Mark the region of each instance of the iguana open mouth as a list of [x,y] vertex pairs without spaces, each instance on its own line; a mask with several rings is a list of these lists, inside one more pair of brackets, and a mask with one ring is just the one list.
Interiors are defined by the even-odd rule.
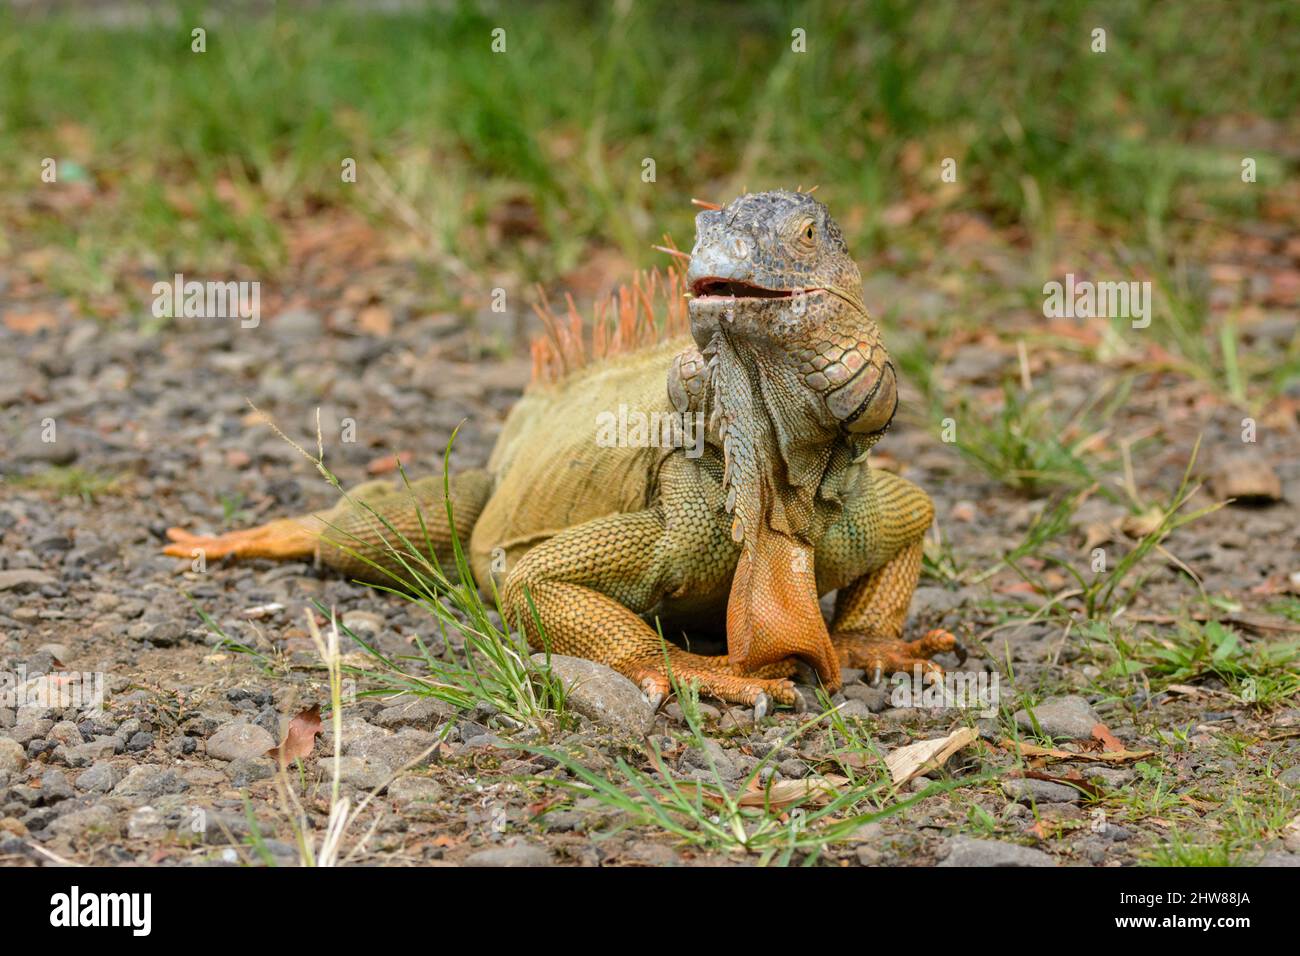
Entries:
[[695,281],[690,288],[695,298],[791,298],[800,292],[807,294],[823,290],[814,288],[795,290],[771,289],[744,282],[733,281],[714,277],[704,277]]

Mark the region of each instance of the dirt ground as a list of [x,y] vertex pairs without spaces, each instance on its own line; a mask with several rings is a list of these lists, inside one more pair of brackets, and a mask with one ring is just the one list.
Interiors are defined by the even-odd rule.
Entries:
[[[1300,863],[1300,710],[1295,679],[1300,555],[1300,395],[1283,393],[1251,415],[1202,380],[1162,361],[1157,339],[1134,332],[1110,343],[1104,322],[1056,321],[996,294],[1032,272],[1029,248],[971,218],[953,223],[948,247],[921,270],[864,262],[869,306],[882,317],[887,343],[910,352],[903,413],[876,456],[932,493],[938,524],[909,632],[944,626],[961,637],[971,658],[947,667],[997,676],[1000,700],[990,717],[944,708],[894,706],[889,686],[871,687],[850,671],[839,715],[785,739],[806,716],[703,705],[707,745],[692,737],[675,702],[660,710],[649,735],[675,776],[738,785],[762,759],[774,783],[873,767],[876,757],[845,758],[845,742],[887,753],[970,726],[974,737],[943,765],[877,798],[880,809],[923,794],[901,810],[818,849],[822,865],[930,865],[943,861],[1107,866],[1173,862]],[[0,708],[0,863],[294,864],[302,860],[296,828],[319,839],[329,811],[330,723],[300,770],[279,778],[265,752],[294,716],[329,697],[303,614],[318,601],[383,653],[410,654],[417,635],[446,656],[461,653],[424,609],[301,563],[215,563],[202,572],[160,554],[167,526],[218,531],[330,504],[335,493],[303,458],[257,419],[250,400],[295,439],[313,446],[318,408],[327,463],[346,485],[392,472],[396,453],[413,475],[433,471],[458,423],[453,468],[481,465],[530,371],[523,339],[534,326],[521,292],[505,316],[475,307],[456,314],[428,310],[415,263],[361,237],[346,249],[347,222],[298,235],[295,279],[263,292],[261,325],[243,330],[235,320],[94,321],[13,271],[0,279],[0,404],[5,410],[4,484],[0,488],[0,667],[13,686],[51,674],[104,675],[104,712],[11,700]],[[343,839],[352,860],[402,865],[463,862],[603,865],[750,864],[762,858],[630,820],[607,802],[554,785],[576,771],[513,745],[540,742],[567,750],[581,767],[619,779],[618,760],[652,773],[646,742],[583,717],[563,731],[516,730],[484,706],[468,711],[409,697],[355,699],[345,709],[343,794],[356,801],[379,789]],[[1000,563],[1064,497],[1059,488],[1020,490],[944,440],[942,403],[959,395],[975,410],[950,412],[958,434],[1027,378],[1050,418],[1097,468],[1099,486],[1072,503],[1059,529],[1017,559],[1022,574]],[[1234,476],[1263,489],[1255,502],[1231,504],[1176,529],[1123,580],[1116,601],[1088,621],[1078,585],[1056,558],[1093,581],[1098,547],[1113,567],[1141,541],[1143,508],[1172,501],[1200,437],[1187,513],[1216,502]],[[1295,333],[1295,300],[1266,269],[1228,261],[1209,274],[1256,306],[1242,336],[1254,348],[1285,350]],[[1113,734],[1060,760],[1020,758],[1008,737],[1090,738],[1093,724]],[[1085,425],[1071,413],[1126,380],[1128,395]],[[1273,234],[1265,261],[1296,269],[1295,243]],[[568,277],[571,285],[601,288],[605,275]],[[1255,422],[1256,442],[1242,442],[1243,418]],[[914,370],[929,365],[936,379],[925,386]]]

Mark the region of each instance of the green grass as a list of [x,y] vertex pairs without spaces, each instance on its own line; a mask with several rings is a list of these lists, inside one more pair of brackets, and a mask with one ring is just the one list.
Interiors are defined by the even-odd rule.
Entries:
[[48,492],[60,498],[79,498],[88,505],[103,496],[113,494],[120,486],[123,476],[74,466],[54,466],[31,475],[13,477],[7,484],[13,488]]
[[[534,660],[523,635],[522,620],[512,634],[499,592],[492,586],[493,602],[487,602],[477,586],[457,532],[450,488],[450,454],[456,435],[454,431],[445,448],[443,479],[444,505],[451,533],[453,576],[434,560],[426,516],[417,501],[416,505],[423,541],[414,542],[364,501],[353,500],[353,506],[364,509],[386,529],[385,549],[388,561],[401,570],[391,570],[350,546],[364,547],[360,539],[334,527],[340,547],[378,572],[376,587],[416,604],[436,622],[445,647],[448,631],[458,632],[464,640],[463,655],[435,654],[417,637],[418,655],[388,656],[344,626],[341,631],[359,645],[370,658],[370,667],[345,669],[366,684],[363,695],[390,695],[397,692],[434,697],[465,711],[484,704],[515,728],[526,726],[548,731],[562,729],[570,724],[562,682],[550,671],[548,651],[541,663]],[[312,460],[337,489],[342,490],[318,457]]]
[[1240,705],[1266,710],[1292,700],[1300,691],[1300,672],[1296,672],[1300,656],[1300,642],[1245,641],[1237,631],[1214,620],[1202,623],[1188,621],[1171,631],[1156,634],[1144,630],[1136,636],[1097,624],[1083,629],[1082,634],[1108,663],[1104,678],[1148,681],[1153,689],[1217,678]]
[[[103,29],[69,17],[0,17],[0,156],[11,171],[0,192],[25,241],[62,248],[57,277],[66,292],[86,296],[134,289],[132,268],[276,271],[287,263],[282,222],[328,206],[359,210],[382,226],[418,239],[439,280],[505,265],[526,279],[551,278],[576,264],[591,241],[619,246],[640,263],[655,261],[648,247],[666,227],[680,238],[691,233],[691,194],[723,199],[743,187],[820,183],[860,256],[897,245],[881,213],[904,196],[932,192],[944,156],[958,160],[959,205],[986,211],[994,222],[1048,230],[1059,202],[1158,249],[1188,201],[1236,216],[1250,213],[1285,174],[1285,164],[1259,148],[1260,182],[1248,190],[1235,177],[1239,148],[1189,144],[1205,120],[1244,113],[1285,121],[1300,98],[1294,7],[1281,1],[1234,7],[1202,0],[1153,11],[1137,0],[1091,4],[860,2],[789,5],[771,1],[724,7],[616,4],[599,10],[562,1],[489,12],[472,4],[389,15],[328,7],[307,17],[287,7],[263,16],[208,18],[198,5],[141,27]],[[91,207],[57,215],[23,209],[45,156],[76,163],[101,192]],[[489,222],[504,202],[516,197],[534,208],[539,241],[494,241]],[[1109,53],[1089,52],[1090,30],[1107,28]],[[190,52],[190,26],[208,29],[206,53]],[[341,182],[340,162],[357,159],[358,183]],[[507,53],[490,52],[490,31],[507,31]],[[807,31],[807,53],[791,52],[794,27]],[[654,184],[640,179],[646,156],[657,164]]]
[[[879,752],[832,709],[797,724],[779,739],[742,779],[734,783],[724,779],[707,747],[695,686],[673,683],[686,726],[681,743],[697,748],[705,756],[707,779],[699,783],[677,780],[655,739],[648,742],[645,754],[648,770],[618,756],[610,774],[596,773],[562,750],[538,746],[525,748],[557,763],[567,771],[570,779],[539,779],[539,784],[566,789],[576,797],[590,797],[613,814],[618,822],[606,837],[629,827],[644,827],[667,833],[682,844],[706,850],[752,854],[760,865],[813,865],[834,845],[851,841],[862,826],[901,812],[933,795],[975,782],[975,777],[933,785],[901,800],[880,759],[874,759],[861,771],[848,770],[847,782],[811,789],[792,800],[773,802],[770,770],[779,751],[828,722],[842,745],[840,752],[880,758]],[[764,799],[758,806],[742,803],[741,796],[758,794]]]
[[[992,413],[982,410],[976,402],[964,398],[954,420],[957,447],[961,454],[991,477],[1025,494],[1036,496],[1055,490],[1074,490],[1093,484],[1100,468],[1084,448],[1098,429],[1098,423],[1091,420],[1092,402],[1067,418],[1054,409],[1050,393],[1028,394],[1006,382],[1001,406]],[[1127,389],[1121,389],[1100,412],[1102,420],[1119,406],[1127,395]]]

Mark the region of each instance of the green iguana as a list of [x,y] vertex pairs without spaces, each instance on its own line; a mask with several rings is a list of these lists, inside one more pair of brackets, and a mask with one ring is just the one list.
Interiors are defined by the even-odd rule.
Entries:
[[[791,679],[801,658],[830,692],[839,689],[841,664],[880,674],[914,669],[941,674],[931,656],[959,648],[953,635],[937,630],[909,643],[900,637],[922,563],[922,537],[934,514],[929,496],[901,477],[867,467],[867,452],[889,427],[898,401],[895,368],[862,301],[861,276],[825,206],[805,192],[774,191],[741,196],[722,208],[703,203],[687,271],[621,290],[612,333],[603,312],[590,335],[593,357],[587,359],[583,324],[571,306],[567,325],[545,310],[550,337],[534,344],[535,379],[510,413],[486,469],[456,473],[449,481],[457,532],[471,530],[469,559],[481,588],[493,574],[511,623],[521,622],[531,646],[542,647],[539,619],[551,651],[602,662],[635,681],[656,705],[670,690],[668,671],[715,697],[766,711],[770,703],[802,705]],[[383,578],[370,563],[401,569],[384,542],[398,546],[392,530],[423,546],[425,534],[445,567],[452,555],[441,477],[398,488],[375,482],[359,487],[333,510],[207,538],[171,528],[168,554],[299,559],[313,557],[360,580]],[[725,627],[727,655],[703,656],[660,641],[656,618],[666,634]],[[680,440],[652,441],[641,429],[612,442],[609,423],[618,418],[675,424],[663,432]],[[829,630],[818,596],[838,590]],[[667,299],[666,333],[654,323],[655,300]]]

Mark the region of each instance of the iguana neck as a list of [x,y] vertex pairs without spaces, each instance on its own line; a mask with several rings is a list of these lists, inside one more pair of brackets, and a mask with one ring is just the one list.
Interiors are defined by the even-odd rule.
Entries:
[[840,476],[859,452],[860,440],[847,436],[826,412],[823,404],[799,382],[796,371],[779,355],[755,354],[720,334],[702,352],[709,372],[700,402],[707,421],[706,438],[723,452],[727,508],[733,515],[732,535],[738,541],[751,541],[761,530],[770,530],[811,546],[818,496],[837,506]]

